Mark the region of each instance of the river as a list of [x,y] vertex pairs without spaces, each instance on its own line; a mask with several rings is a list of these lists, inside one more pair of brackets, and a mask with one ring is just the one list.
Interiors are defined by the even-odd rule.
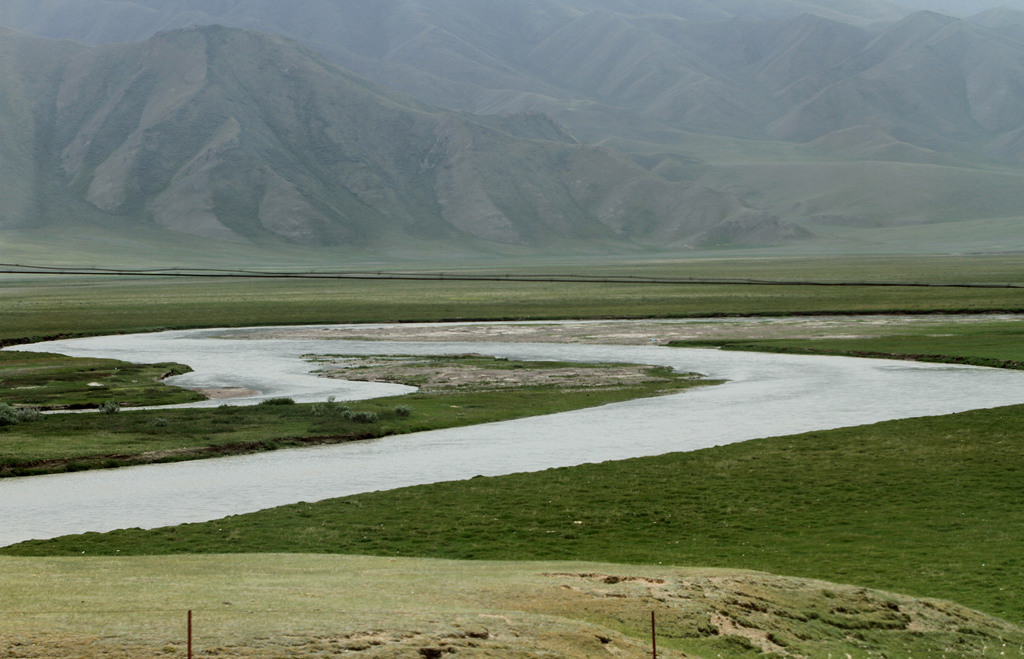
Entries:
[[413,485],[692,450],[756,438],[871,423],[890,419],[943,414],[1024,402],[1024,372],[1006,370],[882,360],[670,348],[657,345],[339,340],[281,336],[281,331],[272,328],[256,330],[197,330],[59,341],[18,348],[82,356],[101,356],[139,362],[182,361],[196,370],[177,381],[191,387],[238,387],[261,392],[246,403],[272,396],[291,396],[301,401],[367,398],[407,390],[397,385],[341,382],[314,376],[302,354],[452,354],[472,352],[516,359],[648,363],[727,380],[726,384],[562,414],[345,444],[169,464],[0,480],[0,545],[73,533],[132,527],[148,528],[211,519],[301,501],[309,501]]

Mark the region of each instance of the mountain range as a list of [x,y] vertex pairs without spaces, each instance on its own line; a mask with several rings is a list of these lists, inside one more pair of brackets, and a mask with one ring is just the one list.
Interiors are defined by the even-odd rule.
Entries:
[[261,33],[213,26],[162,32],[141,43],[90,48],[66,42],[54,44],[11,32],[0,33],[0,48],[5,54],[5,126],[4,162],[7,170],[2,221],[8,229],[43,224],[78,204],[78,212],[128,229],[150,225],[211,240],[260,243],[277,240],[314,246],[366,247],[413,240],[555,246],[559,241],[668,243],[703,230],[730,214],[736,202],[699,185],[674,183],[654,176],[626,157],[606,149],[582,145],[551,119],[536,112],[484,118],[433,108],[373,85],[281,38]]
[[807,250],[1002,251],[1024,247],[1021,219],[1024,127],[1024,11],[1004,7],[968,14],[952,0],[940,7],[959,17],[878,0],[523,0],[498,4],[455,0],[306,1],[286,3],[261,0],[7,0],[0,9],[0,104],[0,227],[24,232],[71,218],[99,226],[155,229],[235,244],[290,244],[366,249],[432,244],[440,248],[604,251],[788,245]]

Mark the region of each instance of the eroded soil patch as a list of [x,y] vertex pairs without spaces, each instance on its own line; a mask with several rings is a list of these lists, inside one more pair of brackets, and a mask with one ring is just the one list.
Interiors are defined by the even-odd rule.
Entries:
[[637,364],[589,364],[554,362],[522,362],[471,354],[439,357],[403,356],[306,356],[319,365],[321,376],[350,380],[395,383],[420,387],[423,392],[437,392],[450,390],[479,391],[531,386],[554,386],[562,389],[611,388],[653,383],[668,383],[681,378],[694,379],[695,375],[678,373],[669,368]]

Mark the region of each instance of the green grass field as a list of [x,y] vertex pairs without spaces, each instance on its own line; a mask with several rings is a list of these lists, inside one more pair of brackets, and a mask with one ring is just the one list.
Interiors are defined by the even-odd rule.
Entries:
[[798,338],[685,340],[671,343],[677,347],[714,345],[729,349],[894,358],[1008,368],[1024,368],[1024,327],[1019,320],[974,320],[970,322],[951,322],[936,318],[927,323],[911,323],[886,328],[880,331],[877,327],[855,330],[865,335],[859,336],[847,335],[841,338],[827,336]]
[[[1024,296],[1018,288],[941,288],[793,285],[552,283],[436,281],[284,280],[46,278],[0,275],[0,345],[40,338],[149,331],[172,328],[289,324],[586,318],[695,317],[706,316],[908,312],[912,313],[1024,311]],[[549,262],[511,268],[462,267],[456,273],[581,274],[685,278],[719,278],[833,282],[1024,283],[1024,265],[1017,257],[939,257],[652,261],[612,262]]]
[[300,552],[502,560],[573,560],[744,568],[863,585],[921,596],[945,598],[1024,624],[1024,606],[1018,594],[1024,581],[1024,498],[1020,486],[1024,473],[1024,405],[744,443],[687,453],[372,493],[153,531],[131,530],[26,543],[0,551],[9,555],[97,555]]
[[201,394],[175,387],[165,386],[161,382],[165,377],[189,372],[191,368],[178,364],[151,364],[139,365],[108,359],[74,359],[54,354],[22,352],[0,352],[0,401],[23,406],[33,406],[47,410],[96,408],[106,402],[115,402],[121,406],[166,405],[191,402],[205,399]]
[[348,656],[395,657],[469,656],[508,659],[615,656],[625,659],[650,659],[650,613],[656,613],[659,658],[671,659],[753,658],[768,656],[829,657],[1008,657],[1024,646],[1024,630],[947,602],[918,599],[856,587],[732,570],[575,562],[463,561],[285,554],[248,554],[144,557],[0,558],[5,599],[0,611],[0,655],[15,657],[110,657],[129,659],[186,656],[187,611],[193,611],[194,656],[233,659]]
[[[815,649],[855,656],[1013,656],[1024,620],[1020,594],[1024,584],[1024,499],[1020,486],[1024,472],[1024,405],[742,443],[696,452],[373,493],[165,529],[88,534],[0,549],[18,572],[40,571],[49,559],[16,556],[148,554],[154,570],[171,571],[176,560],[202,561],[207,553],[307,552],[294,560],[308,567],[323,553],[513,561],[534,560],[602,561],[622,565],[689,565],[760,570],[948,599],[1000,617],[1016,626],[987,636],[965,618],[949,618],[942,640],[924,642],[925,633],[866,642],[870,628],[889,624],[881,613],[869,624],[846,628],[851,645]],[[650,317],[884,312],[1017,311],[1023,308],[1020,292],[1013,289],[889,288],[834,286],[670,286],[421,282],[119,282],[26,280],[0,290],[4,318],[0,340],[192,326],[452,319]],[[848,329],[712,341],[750,348],[920,357],[1015,367],[1024,360],[1019,320],[993,317],[962,322],[920,315],[921,323],[866,323],[852,315]],[[608,265],[616,273],[821,279],[1021,282],[1024,269],[1013,257],[868,259]],[[636,641],[644,626],[619,619],[625,609],[587,604],[578,620],[612,626]],[[668,644],[704,656],[756,656],[755,648],[690,645]],[[799,609],[764,603],[767,617],[808,616],[814,611],[809,599]],[[773,631],[776,639],[797,643],[789,634],[824,637],[820,627]],[[85,575],[101,564],[70,558],[60,568]],[[657,602],[656,596],[632,593],[617,607]],[[123,423],[123,415],[102,415],[96,423]],[[260,589],[277,578],[269,574],[249,586]]]

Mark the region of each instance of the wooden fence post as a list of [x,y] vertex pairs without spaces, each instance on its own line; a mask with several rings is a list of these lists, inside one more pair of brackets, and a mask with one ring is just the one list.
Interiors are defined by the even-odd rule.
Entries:
[[651,625],[652,647],[652,658],[657,659],[656,631],[655,613],[652,609],[651,616]]
[[188,609],[187,641],[187,659],[193,659],[193,611]]

